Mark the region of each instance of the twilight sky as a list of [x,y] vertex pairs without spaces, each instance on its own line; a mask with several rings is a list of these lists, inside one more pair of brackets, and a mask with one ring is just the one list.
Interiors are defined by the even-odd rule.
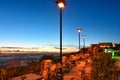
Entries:
[[[8,46],[31,47],[45,47],[43,48],[55,47],[53,48],[59,47],[59,9],[55,3],[55,0],[0,0],[0,46]],[[81,28],[82,28],[81,36],[84,34],[86,35],[86,45],[89,45],[93,43],[106,42],[120,43],[120,0],[66,0],[67,5],[63,10],[63,43],[64,47],[71,48],[71,47],[76,48],[78,45],[78,34],[76,29],[80,27]],[[81,45],[83,45],[83,41],[81,37]]]

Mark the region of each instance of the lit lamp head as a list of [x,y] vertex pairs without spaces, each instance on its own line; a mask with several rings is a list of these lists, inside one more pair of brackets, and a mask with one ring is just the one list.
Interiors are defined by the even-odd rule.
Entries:
[[82,35],[82,38],[86,38],[86,35]]
[[67,5],[66,4],[65,0],[59,0],[55,2],[57,3],[55,4],[57,4],[59,8],[63,8]]
[[79,33],[83,30],[80,28],[78,28],[77,31]]

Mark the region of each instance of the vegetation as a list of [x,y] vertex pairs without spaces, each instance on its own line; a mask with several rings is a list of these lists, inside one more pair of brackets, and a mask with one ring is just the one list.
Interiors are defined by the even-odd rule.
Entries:
[[92,55],[91,57],[93,61],[92,65],[93,67],[92,66],[92,71],[91,76],[92,80],[116,80],[117,73],[117,69],[118,69],[115,65],[116,60],[112,59],[111,58],[111,54],[110,54],[100,53],[102,54],[98,54],[93,57]]

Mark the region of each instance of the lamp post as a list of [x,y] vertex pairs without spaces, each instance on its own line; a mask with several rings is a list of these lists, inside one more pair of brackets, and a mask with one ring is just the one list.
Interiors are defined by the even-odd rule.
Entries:
[[83,50],[85,54],[85,41],[86,35],[82,35],[83,41]]
[[86,35],[82,35],[83,41],[83,48],[85,48],[85,41]]
[[83,30],[80,28],[77,29],[79,40],[79,53],[80,51],[80,32]]
[[[60,62],[62,66],[62,10],[66,5],[66,4],[65,0],[57,0],[56,3],[58,6],[60,10]],[[62,71],[62,67],[60,70],[61,74],[61,79],[63,79]]]

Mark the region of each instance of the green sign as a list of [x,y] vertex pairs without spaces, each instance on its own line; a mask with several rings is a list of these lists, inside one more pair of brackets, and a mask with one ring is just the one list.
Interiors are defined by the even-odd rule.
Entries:
[[115,56],[115,53],[119,52],[119,50],[108,49],[104,49],[104,52],[107,53],[112,53],[112,59],[120,59],[120,56]]

